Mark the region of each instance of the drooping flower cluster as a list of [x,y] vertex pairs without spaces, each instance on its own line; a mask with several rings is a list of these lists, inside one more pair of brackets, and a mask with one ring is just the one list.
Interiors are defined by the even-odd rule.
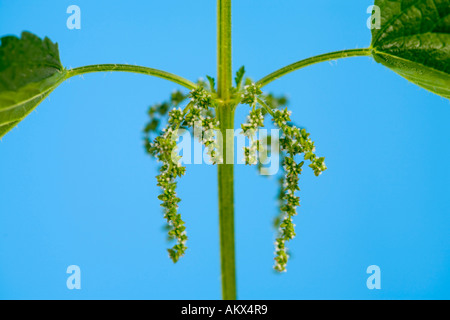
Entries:
[[[221,160],[217,144],[214,133],[218,128],[219,124],[213,115],[210,108],[213,106],[213,100],[210,93],[200,86],[190,92],[189,96],[191,100],[184,110],[180,108],[174,108],[168,112],[168,124],[148,147],[149,152],[161,163],[160,172],[157,178],[157,184],[161,189],[161,193],[157,198],[162,201],[161,205],[164,209],[164,217],[167,221],[169,238],[176,240],[176,244],[170,249],[168,249],[169,255],[173,262],[177,262],[187,249],[186,244],[187,238],[185,224],[178,212],[178,203],[182,200],[177,195],[176,190],[177,184],[176,179],[184,175],[186,170],[181,164],[181,158],[178,154],[177,146],[178,130],[181,126],[186,126],[194,129],[194,135],[205,145],[213,163],[217,163]],[[182,96],[183,100],[188,96]]]
[[143,131],[144,133],[144,139],[145,149],[152,157],[151,148],[151,144],[154,138],[153,135],[158,135],[161,130],[162,118],[166,116],[171,107],[177,107],[187,99],[188,95],[178,90],[172,92],[169,100],[164,102],[155,104],[149,107],[148,111],[148,115],[150,119]]
[[318,176],[327,169],[324,162],[325,157],[317,157],[315,154],[315,149],[314,142],[309,138],[310,134],[306,132],[306,129],[301,129],[293,125],[289,125],[291,112],[286,109],[282,110],[275,110],[273,113],[273,121],[282,131],[284,135],[280,140],[281,149],[294,156],[298,154],[304,154],[304,160],[308,160],[312,163],[308,166],[313,170],[315,175]]
[[[246,123],[241,126],[245,135],[249,137],[253,137],[254,130],[263,125],[264,117],[266,114],[270,114],[275,125],[280,128],[283,136],[279,139],[280,147],[280,155],[282,158],[284,176],[280,180],[282,185],[279,197],[281,214],[277,219],[276,223],[278,230],[278,234],[275,243],[275,262],[274,269],[280,272],[286,271],[286,265],[289,257],[286,246],[286,241],[292,240],[295,236],[295,225],[292,218],[297,214],[297,208],[300,204],[300,199],[295,193],[300,190],[299,185],[299,175],[301,174],[304,161],[298,162],[295,159],[297,155],[302,154],[304,159],[310,161],[309,167],[313,170],[316,176],[321,174],[326,168],[324,158],[320,158],[315,155],[315,151],[314,142],[309,138],[309,134],[305,129],[301,129],[291,124],[291,112],[286,109],[279,109],[287,99],[278,99],[270,95],[263,95],[257,84],[248,84],[245,87],[241,102],[251,105],[252,109]],[[250,147],[244,149],[246,163],[256,163],[256,159],[255,155],[258,147],[263,148],[263,145],[258,141],[255,143],[253,139]]]
[[279,234],[275,242],[275,250],[276,256],[274,269],[280,272],[285,271],[288,259],[288,255],[286,245],[286,241],[292,240],[295,236],[295,225],[293,222],[293,216],[297,215],[297,208],[300,204],[300,198],[295,195],[295,191],[300,190],[298,185],[299,177],[302,171],[303,161],[297,164],[291,157],[285,157],[284,164],[285,175],[283,180],[282,201],[280,209],[283,214],[279,226]]
[[209,156],[212,164],[222,163],[223,161],[220,148],[217,141],[217,133],[219,130],[219,122],[211,112],[211,108],[215,105],[210,93],[206,91],[203,87],[199,87],[191,91],[190,95],[193,106],[190,111],[186,116],[186,124],[189,126],[194,128],[194,135],[207,149],[207,153]]
[[280,139],[280,148],[285,154],[283,162],[283,167],[285,174],[283,181],[283,188],[282,205],[280,209],[283,215],[280,220],[278,237],[275,242],[275,270],[281,272],[286,271],[286,265],[289,257],[286,246],[286,241],[292,240],[295,236],[295,225],[293,222],[293,216],[297,215],[297,208],[300,204],[300,198],[294,194],[300,190],[299,185],[299,175],[301,174],[304,161],[297,163],[295,159],[295,155],[303,154],[304,160],[308,160],[311,162],[309,166],[314,172],[316,176],[320,175],[326,168],[323,157],[316,157],[314,143],[309,137],[309,133],[305,130],[289,124],[291,112],[286,109],[283,110],[276,110],[272,112],[273,122],[282,130],[283,135]]
[[257,163],[257,151],[262,152],[263,150],[262,143],[256,139],[256,132],[259,128],[264,126],[264,120],[263,109],[257,106],[257,98],[262,92],[258,86],[254,84],[244,86],[244,92],[241,97],[242,97],[241,103],[250,105],[252,108],[247,118],[247,122],[242,124],[241,125],[243,135],[250,139],[250,147],[243,147],[244,154],[244,158],[245,164],[253,165]]
[[164,217],[167,221],[169,228],[168,234],[170,239],[174,239],[178,242],[170,249],[168,249],[169,255],[173,262],[177,262],[180,257],[183,256],[187,248],[185,244],[187,239],[184,222],[178,212],[178,204],[181,200],[177,197],[176,190],[177,183],[175,180],[185,174],[186,168],[180,164],[180,157],[174,154],[174,150],[176,150],[176,140],[177,136],[175,123],[179,123],[179,120],[172,120],[167,127],[163,130],[162,134],[155,139],[151,146],[153,152],[155,156],[162,164],[160,168],[160,173],[157,177],[157,184],[161,189],[161,193],[157,198],[162,201],[161,205],[164,209]]
[[247,122],[241,125],[242,130],[242,134],[250,139],[250,147],[244,147],[244,156],[245,164],[253,165],[257,163],[257,151],[263,152],[262,145],[259,140],[256,139],[256,132],[259,128],[264,126],[264,117],[262,113],[262,109],[258,108],[253,108],[247,118]]

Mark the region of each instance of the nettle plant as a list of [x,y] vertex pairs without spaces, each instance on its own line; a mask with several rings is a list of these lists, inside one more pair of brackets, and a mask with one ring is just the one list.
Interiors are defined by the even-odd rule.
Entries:
[[188,239],[185,225],[178,210],[180,200],[176,194],[177,178],[184,175],[186,168],[182,165],[176,149],[178,130],[182,128],[194,131],[194,135],[204,146],[211,160],[218,168],[219,209],[222,291],[224,299],[236,299],[233,172],[235,137],[226,133],[235,128],[234,117],[235,109],[240,105],[249,110],[247,121],[241,125],[242,132],[250,141],[243,151],[246,164],[256,164],[260,169],[265,158],[257,155],[271,146],[270,137],[261,140],[255,136],[257,129],[263,127],[268,117],[281,132],[277,150],[282,160],[279,197],[280,213],[275,220],[276,232],[274,267],[279,272],[285,271],[289,256],[286,244],[296,236],[293,220],[299,206],[299,176],[306,162],[316,175],[320,175],[326,168],[324,158],[316,156],[314,143],[305,129],[295,126],[291,121],[291,112],[286,108],[287,100],[261,91],[267,84],[293,71],[321,62],[350,57],[371,56],[378,62],[414,83],[445,98],[450,99],[450,0],[376,0],[372,19],[379,19],[372,30],[372,40],[370,48],[338,51],[305,59],[282,68],[254,82],[244,76],[245,71],[243,67],[237,71],[233,81],[231,62],[231,0],[218,0],[218,58],[217,79],[207,76],[208,81],[195,83],[172,73],[141,66],[118,64],[98,64],[66,70],[60,62],[58,46],[47,38],[43,39],[24,31],[20,37],[8,36],[1,38],[0,57],[0,137],[2,137],[22,120],[61,83],[72,77],[93,72],[116,71],[140,73],[165,79],[187,88],[190,92],[174,91],[168,101],[151,106],[148,112],[150,119],[144,130],[146,151],[161,162],[157,183],[161,188],[160,199],[167,222],[168,236],[177,243],[168,251],[171,259],[176,263],[186,252]]

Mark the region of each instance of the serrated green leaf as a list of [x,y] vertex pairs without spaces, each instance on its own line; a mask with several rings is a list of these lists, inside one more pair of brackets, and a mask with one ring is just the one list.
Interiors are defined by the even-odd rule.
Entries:
[[381,29],[372,29],[372,41],[373,55],[376,61],[383,64],[410,81],[426,89],[446,98],[450,99],[450,0],[375,0],[375,5],[380,8],[381,18]]
[[0,138],[2,137],[22,120],[61,83],[66,79],[66,72],[60,61],[58,46],[49,40],[48,38],[42,39],[28,32],[23,32],[20,38],[13,36],[1,37],[0,56]]
[[215,79],[212,77],[207,75],[206,77],[207,77],[209,84],[211,92],[216,92],[215,87]]
[[244,76],[245,72],[245,66],[242,66],[236,73],[235,80],[237,90],[238,89],[240,88],[242,80]]

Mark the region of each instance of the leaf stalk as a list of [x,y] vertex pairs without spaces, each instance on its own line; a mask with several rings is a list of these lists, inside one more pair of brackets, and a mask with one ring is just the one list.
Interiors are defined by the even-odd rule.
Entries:
[[67,78],[88,73],[99,72],[110,72],[114,71],[123,72],[127,72],[143,74],[157,77],[174,82],[175,83],[183,86],[191,90],[197,87],[196,84],[180,76],[164,71],[156,69],[140,66],[124,64],[98,64],[96,65],[90,65],[67,70]]
[[324,54],[312,57],[296,62],[284,67],[277,70],[273,72],[259,80],[256,84],[263,87],[275,80],[289,73],[317,63],[339,59],[360,56],[371,56],[373,49],[369,48],[362,49],[357,49],[343,50]]

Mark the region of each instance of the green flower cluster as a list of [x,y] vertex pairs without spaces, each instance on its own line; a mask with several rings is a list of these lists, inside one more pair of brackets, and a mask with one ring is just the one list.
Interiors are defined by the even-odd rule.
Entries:
[[202,87],[199,87],[190,92],[191,103],[194,105],[186,116],[186,125],[194,128],[194,135],[207,149],[207,153],[209,156],[212,164],[222,163],[223,161],[219,146],[217,140],[217,133],[219,130],[219,122],[214,115],[213,112],[215,104],[211,94]]
[[219,121],[214,118],[207,117],[207,118],[202,119],[202,138],[201,142],[204,144],[207,149],[207,153],[209,156],[212,164],[223,164],[223,158],[221,152],[220,147],[217,140],[217,132],[219,132]]
[[213,99],[210,93],[208,91],[207,92],[203,86],[199,86],[191,91],[189,95],[191,99],[191,101],[195,103],[199,108],[206,110],[213,106],[214,104]]
[[[177,243],[172,248],[168,250],[170,258],[175,262],[182,256],[187,248],[185,245],[187,238],[184,223],[178,211],[178,204],[180,201],[176,194],[176,178],[185,174],[185,168],[179,162],[179,158],[173,157],[172,151],[176,149],[176,131],[183,116],[183,113],[180,108],[175,108],[188,98],[188,95],[178,90],[172,92],[169,100],[161,103],[155,104],[149,107],[148,113],[150,120],[144,129],[144,137],[145,149],[151,156],[156,158],[162,164],[159,169],[160,174],[157,177],[157,184],[161,189],[161,194],[157,197],[161,200],[165,218],[167,223],[168,236],[170,240],[176,239]],[[165,128],[161,130],[161,126],[163,119],[169,112],[169,125]],[[152,138],[153,134],[157,135],[155,139]],[[156,134],[162,132],[159,136]],[[173,107],[171,111],[168,110]]]
[[279,234],[275,242],[275,264],[274,269],[280,272],[286,271],[287,262],[289,257],[286,246],[286,241],[292,240],[295,236],[295,225],[293,222],[293,216],[298,215],[296,210],[300,203],[300,198],[294,194],[300,190],[299,185],[299,175],[301,174],[304,161],[297,163],[295,159],[296,154],[304,154],[304,160],[308,160],[311,162],[309,166],[317,177],[326,169],[324,158],[316,156],[314,142],[309,138],[309,134],[305,129],[301,129],[289,124],[291,112],[286,109],[282,110],[276,110],[272,112],[273,120],[274,124],[282,130],[283,135],[280,139],[280,148],[285,154],[283,162],[283,167],[285,174],[283,180],[282,199],[282,205],[280,209],[283,215],[280,222],[279,229]]
[[256,151],[264,147],[260,141],[254,141],[253,137],[256,129],[263,126],[265,114],[271,114],[273,123],[282,130],[282,136],[279,140],[280,148],[279,153],[282,159],[284,176],[280,179],[281,187],[279,198],[281,215],[277,218],[276,223],[278,230],[278,234],[275,243],[275,262],[274,269],[280,272],[286,271],[287,262],[289,257],[286,246],[286,241],[292,240],[295,236],[295,225],[292,218],[297,214],[297,208],[300,204],[300,199],[295,193],[300,190],[299,185],[299,175],[301,174],[304,161],[298,162],[295,159],[297,155],[303,154],[304,160],[310,161],[309,167],[313,170],[316,176],[320,175],[326,168],[323,157],[316,157],[314,144],[305,129],[301,129],[292,124],[291,119],[291,113],[287,108],[281,109],[283,102],[288,101],[285,99],[280,99],[276,98],[272,95],[264,95],[256,84],[251,83],[245,86],[241,102],[253,106],[246,123],[241,126],[244,134],[252,139],[252,143],[250,147],[244,148],[244,152],[246,164],[252,164],[256,163]]
[[258,86],[253,83],[244,87],[244,91],[241,96],[242,98],[241,103],[250,105],[252,108],[247,118],[246,123],[241,124],[242,134],[250,139],[250,147],[243,147],[245,164],[253,165],[257,163],[257,151],[261,152],[263,149],[262,144],[259,140],[255,139],[256,135],[256,132],[259,128],[264,126],[264,118],[263,109],[257,106],[257,97],[263,93]]
[[161,193],[157,198],[162,201],[161,205],[164,209],[164,217],[167,221],[169,228],[168,234],[170,239],[174,239],[178,242],[170,249],[168,249],[169,255],[173,262],[177,262],[180,257],[183,256],[187,248],[185,244],[187,239],[184,222],[178,212],[178,203],[182,200],[177,197],[176,190],[177,182],[175,181],[177,177],[181,177],[185,174],[186,168],[180,164],[180,157],[173,153],[176,151],[176,144],[177,134],[176,129],[179,122],[178,118],[172,118],[168,126],[163,130],[162,134],[155,139],[151,146],[153,153],[158,161],[162,162],[160,169],[160,173],[157,177],[157,185],[162,189]]
[[243,104],[247,104],[253,106],[256,104],[258,96],[259,96],[263,93],[262,92],[259,86],[254,83],[249,84],[244,86],[244,91],[241,96],[241,103]]
[[176,90],[172,92],[169,100],[164,102],[155,104],[150,106],[148,110],[148,115],[150,119],[143,130],[144,134],[144,141],[145,149],[152,157],[151,148],[151,144],[153,140],[153,135],[157,135],[161,130],[161,124],[163,119],[167,114],[171,107],[177,107],[187,99],[188,95],[179,90]]
[[259,140],[255,139],[257,129],[264,126],[264,117],[262,113],[262,108],[253,108],[247,118],[247,122],[240,125],[242,129],[242,134],[250,139],[250,147],[244,147],[244,156],[245,164],[253,165],[257,163],[257,151],[263,151],[262,145]]
[[[157,184],[162,190],[158,198],[162,203],[161,205],[164,209],[164,217],[167,221],[169,238],[176,240],[176,244],[170,249],[168,249],[169,255],[173,262],[177,262],[187,249],[186,244],[187,239],[185,223],[178,212],[178,203],[182,200],[177,195],[176,190],[177,184],[176,179],[184,175],[186,171],[185,167],[181,165],[181,157],[179,156],[176,143],[178,138],[178,130],[181,126],[192,128],[198,139],[205,145],[213,163],[219,163],[222,161],[219,152],[214,131],[218,129],[219,123],[215,118],[211,109],[214,105],[213,100],[210,93],[205,90],[201,85],[186,95],[180,95],[172,96],[171,102],[185,100],[188,96],[191,100],[183,110],[180,108],[174,108],[168,112],[168,124],[162,131],[160,135],[155,138],[153,142],[148,144],[148,151],[161,163],[160,172],[157,178]],[[148,129],[149,125],[153,129],[155,121],[154,116],[144,132],[147,133],[147,141],[149,136],[148,134],[155,130]],[[164,112],[167,113],[169,103],[165,103],[161,105],[155,105],[158,107],[164,105]],[[151,116],[155,114],[157,109],[153,106],[150,110]]]
[[308,160],[312,163],[308,166],[313,170],[315,175],[318,176],[327,169],[324,162],[325,158],[316,156],[314,142],[309,138],[310,134],[306,132],[306,129],[301,129],[293,125],[289,125],[291,112],[286,109],[282,110],[275,110],[273,117],[274,122],[282,131],[284,135],[280,140],[281,149],[294,156],[300,154],[304,154],[304,160]]
[[295,236],[295,225],[293,222],[293,216],[297,215],[297,208],[300,204],[300,198],[294,194],[295,192],[300,189],[298,185],[300,175],[302,171],[303,161],[297,164],[292,157],[286,157],[284,160],[284,164],[285,176],[283,180],[282,199],[280,210],[284,213],[279,226],[279,234],[275,242],[275,270],[281,272],[286,271],[286,267],[289,255],[287,254],[286,241],[292,240]]

